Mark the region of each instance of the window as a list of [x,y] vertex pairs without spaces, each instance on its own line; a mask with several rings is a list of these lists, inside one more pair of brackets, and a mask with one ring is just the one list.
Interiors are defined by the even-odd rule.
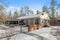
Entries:
[[18,24],[18,21],[10,21],[10,24]]
[[40,19],[36,19],[35,22],[35,24],[40,24]]
[[25,25],[25,24],[24,20],[20,20],[22,21],[19,21],[19,25]]

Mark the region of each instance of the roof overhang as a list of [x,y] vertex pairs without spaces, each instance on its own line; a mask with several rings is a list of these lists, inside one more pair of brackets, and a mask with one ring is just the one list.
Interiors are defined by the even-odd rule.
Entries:
[[46,19],[50,20],[49,16],[47,14],[41,15],[42,14],[37,14],[35,15],[23,16],[16,19],[22,20],[23,19],[28,19],[35,18]]

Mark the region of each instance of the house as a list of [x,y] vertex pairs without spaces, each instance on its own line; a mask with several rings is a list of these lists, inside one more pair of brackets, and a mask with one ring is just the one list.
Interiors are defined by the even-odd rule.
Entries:
[[47,13],[43,12],[43,13],[31,15],[27,16],[23,16],[15,19],[5,21],[5,25],[7,25],[12,26],[10,25],[15,26],[17,25],[18,26],[24,27],[28,27],[28,31],[36,30],[37,29],[41,28],[48,23],[49,23],[50,18],[49,17]]

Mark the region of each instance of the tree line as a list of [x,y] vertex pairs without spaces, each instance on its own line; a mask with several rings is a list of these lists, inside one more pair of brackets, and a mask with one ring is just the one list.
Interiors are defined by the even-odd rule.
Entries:
[[12,16],[12,14],[10,10],[8,13],[6,13],[4,5],[0,5],[0,23],[2,23],[7,20],[10,19],[16,18],[19,17],[19,14],[16,10]]
[[[57,10],[59,9],[60,11],[60,4],[56,4],[58,3],[56,1],[58,0],[51,0],[50,6],[51,5],[50,7],[49,7],[45,5],[42,7],[42,12],[44,12],[48,13],[49,16],[53,18],[55,17],[55,11],[57,16],[58,14]],[[0,23],[2,23],[6,20],[10,19],[14,19],[20,17],[20,15],[17,10],[13,13],[13,16],[10,10],[8,13],[8,14],[3,10],[5,10],[5,6],[4,5],[0,5]],[[28,6],[26,11],[27,13],[28,11]],[[22,7],[20,12],[23,13],[22,11]],[[34,14],[33,13],[32,10],[30,13]],[[30,10],[29,9],[29,11],[30,11]]]

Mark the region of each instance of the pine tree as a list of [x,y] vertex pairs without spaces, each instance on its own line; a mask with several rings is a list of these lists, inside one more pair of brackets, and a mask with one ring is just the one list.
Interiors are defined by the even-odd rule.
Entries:
[[52,16],[54,19],[55,8],[56,4],[56,0],[51,0],[51,10]]
[[59,11],[60,13],[60,5],[59,3],[57,8]]

